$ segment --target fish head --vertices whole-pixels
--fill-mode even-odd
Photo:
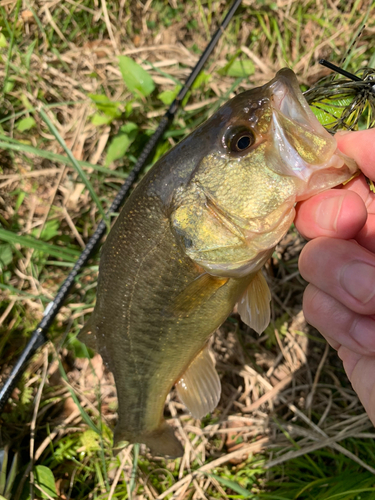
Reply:
[[[175,232],[189,257],[211,274],[220,276],[241,277],[258,270],[271,254],[274,247],[286,233],[294,218],[296,203],[329,188],[336,186],[349,179],[357,169],[356,163],[338,151],[335,138],[327,132],[314,115],[300,90],[296,76],[290,69],[285,68],[278,72],[274,79],[265,85],[239,94],[228,102],[202,126],[194,132],[194,139],[205,145],[205,153],[194,170],[187,184],[176,189],[171,220]]]

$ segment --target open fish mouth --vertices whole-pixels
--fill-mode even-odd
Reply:
[[[269,85],[272,93],[273,107],[274,112],[280,113],[285,117],[295,122],[309,130],[320,133],[325,130],[315,116],[303,95],[300,89],[297,78],[293,71],[288,68],[282,68],[276,75]]]
[[[270,132],[272,138],[273,150],[272,156],[278,155],[278,161],[269,161],[270,168],[280,174],[296,177],[305,183],[309,183],[312,176],[320,170],[342,168],[342,158],[338,158],[336,141],[324,128],[319,122],[312,111],[300,90],[296,76],[290,69],[284,68],[278,72],[276,76],[269,84],[273,117]]]

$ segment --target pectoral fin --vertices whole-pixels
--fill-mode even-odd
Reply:
[[[245,323],[253,329],[259,334],[263,332],[270,322],[270,306],[271,294],[267,283],[260,269],[257,273],[244,294],[238,303],[237,308],[243,322]]]
[[[219,278],[211,276],[207,273],[203,273],[188,285],[177,297],[173,305],[174,314],[175,313],[180,316],[187,316],[199,306],[203,303],[210,299],[213,294],[224,285],[228,282],[228,278]]]
[[[212,359],[206,346],[190,364],[185,372],[177,382],[176,387],[178,395],[181,400],[195,418],[201,418],[212,411],[217,406],[221,393],[221,384]]]

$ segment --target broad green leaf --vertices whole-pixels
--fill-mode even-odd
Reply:
[[[153,80],[149,74],[138,64],[134,60],[129,57],[125,56],[119,56],[119,67],[125,84],[133,95],[137,96],[140,94],[144,96],[151,94],[155,87]]]
[[[113,101],[105,95],[101,94],[89,94],[89,96],[96,105],[97,109],[112,119],[120,117],[122,113],[120,109],[121,103],[117,101]]]
[[[56,220],[53,220],[47,221],[39,236],[39,228],[34,229],[31,233],[32,235],[41,240],[47,241],[51,239],[56,236],[59,232],[59,221],[55,219]]]
[[[177,96],[181,88],[180,84],[176,86],[174,90],[167,90],[157,95],[158,99],[159,99],[166,105],[170,105],[174,100]]]
[[[41,465],[37,465],[34,470],[35,476],[35,483],[44,491],[38,491],[37,495],[44,499],[48,499],[50,497],[56,498],[58,496],[56,491],[55,482],[54,476],[52,472],[48,467]]]
[[[222,68],[217,71],[220,75],[224,75],[234,77],[245,77],[255,73],[255,69],[254,65],[250,59],[243,60],[235,58],[230,61]]]
[[[106,168],[114,161],[123,157],[131,144],[134,140],[137,134],[138,127],[135,123],[129,122],[121,127],[119,132],[112,140],[108,148],[105,163]]]
[[[4,86],[4,93],[8,93],[12,91],[14,87],[15,83],[13,80],[10,79],[9,78]]]
[[[138,125],[133,122],[128,122],[121,126],[120,131],[129,135],[133,137],[133,140],[136,136],[136,134],[138,130]]]
[[[19,132],[22,132],[27,131],[34,127],[36,124],[36,123],[33,117],[30,116],[22,119],[17,122],[16,127]]]
[[[0,34],[0,48],[4,48],[7,47],[8,44],[4,35],[1,31]]]
[[[13,259],[13,255],[12,248],[9,244],[0,244],[0,270],[1,270],[6,266],[11,263]]]
[[[108,125],[109,124],[113,121],[114,118],[110,116],[101,114],[99,113],[95,113],[91,118],[91,122],[96,126]]]
[[[74,357],[77,358],[87,358],[87,354],[88,352],[91,358],[94,354],[93,351],[90,349],[84,344],[76,338],[71,338],[67,344],[67,348],[71,349],[74,353]]]
[[[22,103],[25,108],[25,109],[30,111],[34,109],[34,108],[27,97],[26,94],[22,93],[20,97],[20,99]]]

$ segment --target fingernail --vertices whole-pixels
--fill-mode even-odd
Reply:
[[[348,134],[353,132],[349,130],[340,130],[334,135],[337,135],[342,136]]]
[[[340,281],[341,285],[345,291],[357,300],[364,304],[366,304],[375,294],[375,267],[363,262],[357,261],[353,261],[344,267],[341,274]]]
[[[318,226],[322,229],[337,232],[337,224],[338,218],[340,214],[342,204],[344,197],[342,196],[330,196],[321,201],[318,206],[316,210],[315,217],[315,221]]]

